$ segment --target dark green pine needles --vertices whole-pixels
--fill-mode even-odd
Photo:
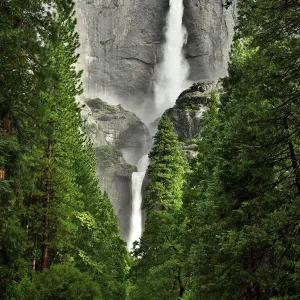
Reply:
[[[79,131],[82,126],[80,110],[74,98],[82,93],[80,78],[82,73],[76,71],[75,66],[77,59],[78,35],[75,31],[74,2],[67,0],[59,1],[5,0],[0,2],[0,91],[0,170],[6,174],[0,181],[0,299],[125,299],[125,277],[127,265],[127,253],[124,242],[120,239],[116,219],[107,196],[101,195],[95,173],[94,151],[85,136]]]
[[[158,126],[158,130],[154,138],[154,145],[149,155],[150,161],[150,165],[148,169],[148,174],[150,182],[146,189],[146,196],[145,203],[146,217],[145,230],[140,242],[139,247],[134,252],[134,264],[132,268],[133,288],[130,294],[130,299],[176,299],[182,295],[184,290],[182,274],[181,275],[182,256],[182,248],[180,244],[180,232],[178,228],[181,219],[180,212],[182,205],[182,195],[184,180],[184,171],[187,165],[184,155],[179,143],[172,124],[167,115],[163,114]]]

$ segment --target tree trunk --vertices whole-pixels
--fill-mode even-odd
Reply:
[[[36,269],[36,259],[34,255],[32,263],[32,272],[35,273]]]
[[[6,135],[10,135],[11,132],[12,122],[11,118],[8,112],[3,118],[2,120],[3,124],[3,128]]]
[[[290,138],[288,138],[288,143],[290,155],[292,165],[294,174],[295,176],[295,181],[298,192],[299,194],[300,192],[300,175],[298,163],[296,154],[293,143],[292,142]],[[289,127],[286,118],[284,122],[286,130],[289,131]]]
[[[48,165],[46,173],[47,180],[46,181],[46,195],[44,199],[44,206],[43,204],[44,210],[43,231],[42,249],[41,268],[42,270],[46,268],[47,268],[48,264],[49,240],[49,234],[50,230],[49,225],[49,219],[48,214],[49,206],[51,201],[52,189],[52,183],[51,164],[53,140],[49,139],[48,140],[47,157],[48,161]]]
[[[179,267],[178,274],[177,278],[179,286],[179,298],[181,299],[183,297],[185,290],[185,288],[181,279],[181,267]]]

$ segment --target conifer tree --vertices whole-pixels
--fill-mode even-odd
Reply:
[[[0,99],[0,138],[1,142],[0,151],[0,167],[2,174],[0,182],[0,203],[1,209],[0,228],[0,249],[1,253],[0,272],[0,289],[2,298],[10,298],[10,284],[27,273],[27,267],[30,271],[31,262],[27,252],[29,244],[27,238],[27,227],[22,220],[24,200],[24,190],[33,183],[33,177],[30,171],[33,162],[37,157],[27,160],[24,152],[28,151],[34,143],[38,144],[40,139],[33,139],[33,129],[39,122],[41,113],[39,97],[39,87],[43,84],[41,79],[43,56],[41,41],[37,37],[45,28],[48,18],[44,8],[39,1],[5,1],[0,2],[0,37],[1,41],[0,46],[1,57],[0,62],[0,84],[1,88]],[[20,169],[27,170],[20,176]],[[38,153],[33,151],[32,156]]]
[[[182,190],[184,182],[184,171],[187,164],[182,150],[172,124],[168,117],[165,113],[161,119],[158,126],[158,130],[154,138],[154,145],[149,155],[150,161],[150,165],[148,171],[150,182],[147,188],[147,193],[145,202],[146,214],[145,230],[141,239],[139,247],[135,249],[134,253],[136,260],[132,273],[135,288],[132,292],[131,299],[175,299],[183,296],[184,290],[184,281],[181,270],[181,256],[182,252],[180,243],[178,241],[178,232],[180,209],[182,205]]]
[[[151,183],[147,188],[147,195],[145,207],[149,210],[166,210],[170,209],[177,210],[181,205],[181,201],[183,181],[183,177],[185,162],[184,156],[179,144],[178,139],[174,131],[173,125],[167,115],[163,114],[158,126],[158,130],[154,138],[154,145],[149,155],[151,163],[148,169],[148,172]]]
[[[298,217],[297,208],[299,204],[298,173],[299,155],[298,122],[299,112],[297,98],[299,86],[297,79],[299,38],[294,34],[298,27],[299,5],[293,1],[267,1],[240,1],[240,21],[229,68],[229,76],[223,81],[224,89],[216,122],[201,138],[199,146],[200,153],[197,159],[186,196],[189,206],[189,217],[192,231],[186,236],[191,257],[188,263],[191,267],[190,299],[296,299],[299,292],[299,241],[297,223]],[[207,155],[200,154],[204,148]]]
[[[75,99],[82,92],[80,80],[81,72],[76,72],[75,65],[77,59],[78,35],[75,30],[74,4],[71,0],[57,1],[15,1],[0,2],[1,25],[0,34],[5,43],[0,42],[1,52],[0,81],[1,87],[0,100],[1,134],[0,151],[0,197],[1,201],[0,240],[1,259],[0,264],[0,297],[4,299],[32,299],[34,294],[39,299],[49,299],[49,294],[57,298],[63,291],[58,287],[47,285],[58,278],[71,295],[76,289],[68,279],[69,274],[78,285],[77,290],[84,292],[84,288],[80,287],[80,282],[84,276],[91,289],[89,299],[99,299],[124,299],[125,289],[124,279],[127,266],[127,254],[124,242],[120,240],[116,218],[108,199],[101,194],[95,174],[94,152],[81,130],[82,124],[79,108]]]

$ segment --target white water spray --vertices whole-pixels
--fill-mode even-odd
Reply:
[[[139,241],[142,234],[142,186],[146,171],[149,164],[149,160],[148,155],[144,155],[139,161],[137,166],[138,172],[132,173],[132,206],[131,225],[129,239],[127,245],[128,249],[131,249],[134,241]]]
[[[182,22],[184,10],[183,0],[170,0],[170,6],[166,21],[165,38],[166,41],[163,47],[163,60],[156,68],[156,77],[154,89],[155,98],[156,112],[159,116],[168,108],[174,105],[177,98],[184,89],[188,87],[187,79],[189,74],[189,66],[187,61],[184,56],[183,48],[187,41],[187,31]]]

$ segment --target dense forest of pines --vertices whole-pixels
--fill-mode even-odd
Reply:
[[[0,137],[0,264],[0,299],[125,299],[125,274],[128,258],[125,243],[120,239],[116,219],[108,198],[100,193],[95,173],[94,153],[89,142],[79,128],[82,127],[80,110],[74,98],[81,93],[80,74],[74,69],[77,58],[75,51],[78,46],[78,36],[75,31],[74,8],[73,2],[68,0],[2,0],[0,4],[0,118],[1,122]]]
[[[146,214],[145,231],[130,257],[119,235],[117,221],[107,196],[100,192],[95,172],[95,155],[91,144],[85,135],[76,98],[82,93],[80,79],[81,73],[76,71],[78,36],[75,30],[74,5],[71,0],[0,0],[0,266],[0,299],[97,299],[114,300],[121,299],[144,300],[293,299],[300,298],[300,137],[300,83],[300,0],[239,0],[239,18],[229,64],[229,76],[222,81],[222,90],[211,93],[210,108],[205,117],[205,124],[197,143],[198,156],[189,163],[186,159],[170,121],[165,114],[161,118],[150,155],[149,178],[144,205]]]
[[[209,110],[206,116],[204,129],[198,141],[198,157],[191,162],[189,170],[181,160],[177,144],[173,138],[171,125],[165,116],[161,119],[153,150],[150,154],[152,162],[149,171],[150,183],[145,203],[147,217],[145,231],[140,243],[140,247],[135,249],[131,278],[133,286],[129,299],[187,299],[191,300],[244,299],[300,299],[300,293],[300,160],[300,112],[299,105],[300,87],[299,83],[300,67],[300,0],[239,0],[239,19],[231,55],[228,78],[223,79],[223,90],[212,93]],[[181,165],[186,172],[183,177]]]

